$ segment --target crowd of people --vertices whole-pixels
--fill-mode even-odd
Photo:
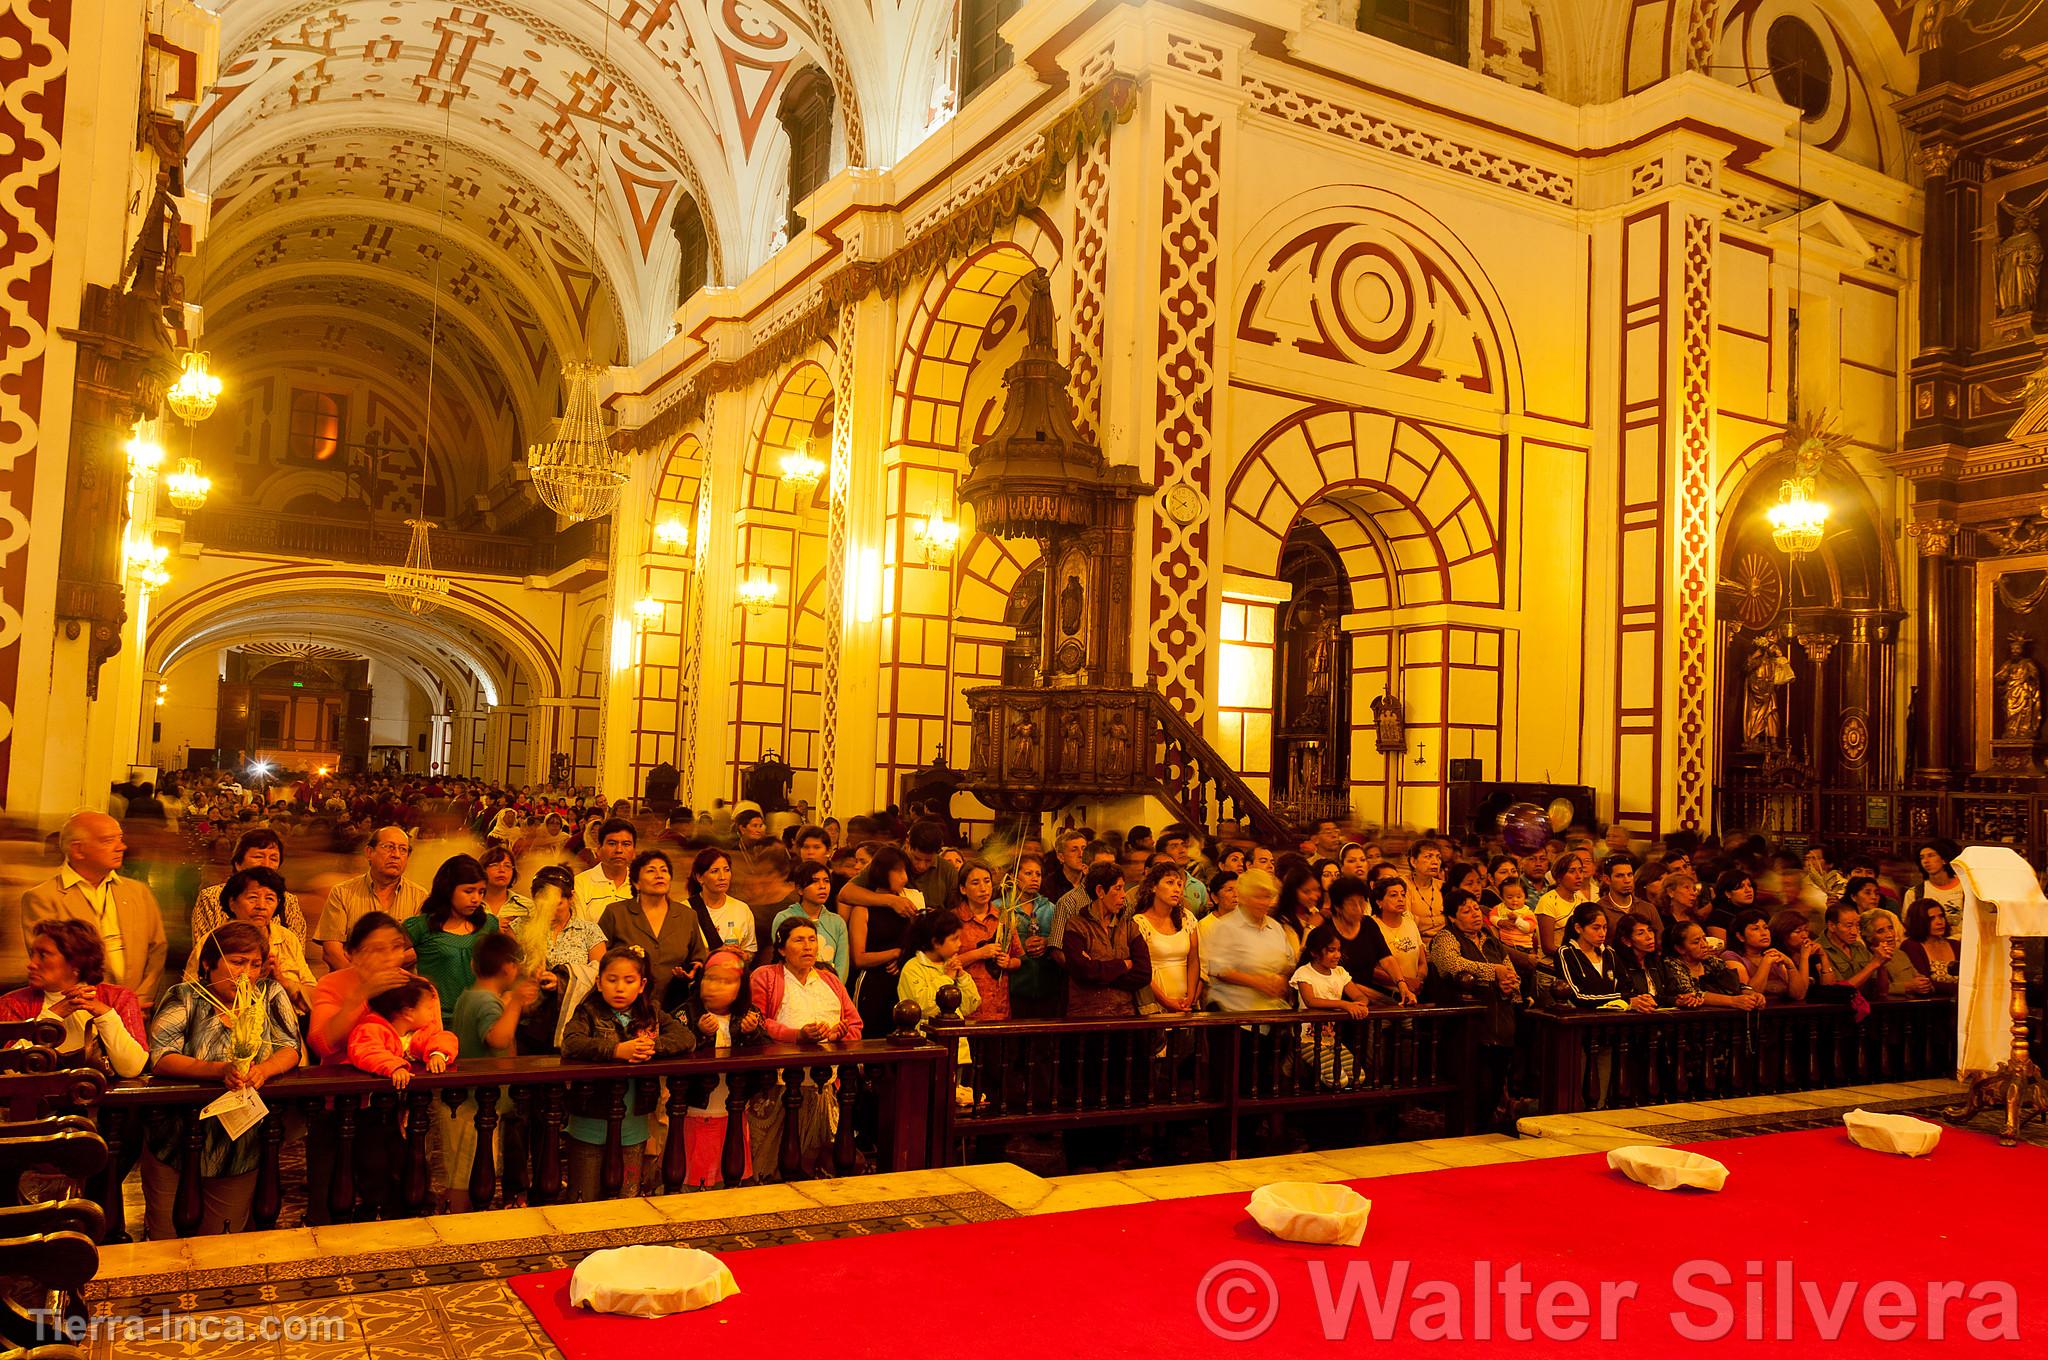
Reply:
[[[993,1021],[1297,1010],[1310,1079],[1337,1087],[1355,1079],[1355,1059],[1327,1023],[1420,1004],[1482,1004],[1487,1093],[1508,1110],[1516,1015],[1529,1006],[1646,1011],[1938,995],[1956,990],[1962,892],[1945,841],[1917,847],[1917,873],[1813,847],[1802,858],[1682,832],[1643,848],[1621,833],[1555,836],[1516,855],[1473,838],[1356,836],[1325,820],[1297,845],[1262,845],[1235,826],[1085,829],[953,845],[944,825],[885,813],[817,824],[744,806],[637,818],[629,805],[454,780],[310,780],[253,792],[221,781],[129,799],[204,851],[218,844],[227,876],[189,902],[192,950],[174,977],[163,904],[123,869],[124,823],[107,813],[77,813],[56,836],[62,867],[20,900],[28,985],[0,997],[0,1018],[56,1017],[70,1048],[118,1078],[152,1074],[253,1091],[302,1062],[351,1065],[404,1089],[414,1076],[487,1056],[557,1054],[564,1063],[622,1063],[767,1042],[820,1045],[889,1034],[904,1000],[929,1024],[949,1002],[969,1025]],[[681,1129],[664,1126],[655,1079],[630,1082],[622,1134],[630,1193],[667,1137],[684,1138],[690,1186],[718,1185],[728,1117],[746,1120],[747,1174],[773,1171],[786,1114],[778,1091],[730,1111],[725,1078],[692,1078]],[[244,1227],[254,1187],[259,1135],[205,1120],[203,1231]],[[150,1236],[167,1236],[190,1112],[163,1108],[139,1149]],[[464,1209],[478,1114],[471,1100],[431,1105],[442,1207]],[[598,1196],[607,1123],[597,1087],[571,1084],[569,1188],[579,1199]],[[293,889],[292,855],[357,837],[364,872],[328,887],[309,914]],[[834,1090],[808,1078],[795,1117],[806,1169],[826,1168],[839,1112]],[[416,877],[413,855],[428,840],[451,852]],[[332,1159],[308,1148],[311,1177],[332,1176]],[[974,1101],[970,1064],[958,1098]]]

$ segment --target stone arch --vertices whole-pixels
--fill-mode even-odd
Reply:
[[[1221,560],[1254,574],[1277,576],[1282,545],[1296,518],[1308,518],[1328,535],[1362,587],[1378,581],[1380,608],[1455,603],[1500,606],[1505,600],[1505,555],[1488,499],[1441,430],[1382,412],[1311,408],[1284,421],[1263,436],[1237,467],[1226,492]]]

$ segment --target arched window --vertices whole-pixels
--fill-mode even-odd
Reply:
[[[1016,12],[1020,0],[961,0],[959,46],[959,101],[961,106],[1012,65],[1012,52],[999,33],[1000,25]]]
[[[1463,66],[1466,62],[1467,32],[1467,0],[1360,0],[1357,28],[1361,31]]]
[[[678,243],[680,255],[677,306],[681,305],[709,283],[709,257],[708,236],[701,210],[693,197],[685,195],[680,200],[672,217],[672,228]]]
[[[829,81],[816,68],[805,68],[791,82],[778,108],[778,117],[790,142],[788,219],[787,232],[793,239],[806,225],[797,210],[798,202],[816,190],[829,177],[834,95]]]

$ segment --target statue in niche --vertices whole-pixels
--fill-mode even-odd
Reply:
[[[1104,750],[1104,771],[1110,774],[1123,774],[1127,772],[1131,743],[1131,731],[1127,717],[1122,711],[1115,711],[1109,717]]]
[[[2000,241],[1994,259],[1995,313],[1999,318],[2034,312],[2038,301],[2043,247],[2035,222],[2035,206],[2014,209],[2013,231]]]
[[[1776,635],[1762,634],[1753,643],[1744,668],[1742,731],[1745,748],[1756,751],[1773,749],[1782,744],[1782,726],[1777,692],[1795,677],[1791,664]]]
[[[2042,671],[2029,654],[2031,640],[2022,632],[2016,631],[2008,635],[2008,657],[1993,676],[2000,698],[2001,723],[2000,740],[2032,742],[2038,738],[2042,719]]]
[[[1085,589],[1078,574],[1069,574],[1065,585],[1061,590],[1058,603],[1058,616],[1062,637],[1072,637],[1078,635],[1082,624],[1085,607]]]
[[[1061,741],[1061,770],[1076,771],[1080,768],[1082,751],[1082,733],[1078,716],[1070,711],[1062,716]]]
[[[1313,723],[1327,720],[1331,699],[1332,667],[1336,636],[1336,627],[1330,611],[1321,599],[1315,598],[1305,602],[1303,617],[1306,628],[1303,655],[1304,683],[1304,720]]]
[[[1375,750],[1384,754],[1405,753],[1405,719],[1400,702],[1389,688],[1372,701],[1371,708],[1375,730]]]
[[[1012,730],[1012,758],[1014,771],[1027,773],[1036,768],[1038,749],[1038,728],[1032,717],[1020,713]]]

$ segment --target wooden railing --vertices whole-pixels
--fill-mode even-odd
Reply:
[[[39,1019],[0,1024],[0,1047],[0,1059],[0,1104],[7,1116],[0,1124],[0,1351],[37,1360],[75,1360],[83,1353],[71,1345],[45,1343],[82,1335],[87,1315],[81,1291],[98,1270],[98,1244],[104,1232],[103,1212],[92,1201],[60,1194],[58,1175],[82,1184],[99,1175],[110,1154],[89,1116],[106,1087],[99,1071],[63,1067],[70,1059],[55,1049],[65,1036],[61,1022]],[[31,1197],[22,1183],[26,1175],[43,1178]]]
[[[347,1066],[298,1069],[266,1083],[261,1092],[271,1111],[257,1130],[261,1140],[250,1226],[261,1230],[275,1226],[283,1204],[280,1151],[289,1125],[320,1126],[332,1149],[326,1213],[336,1222],[363,1214],[416,1215],[426,1212],[431,1185],[426,1138],[434,1099],[458,1108],[466,1097],[477,1097],[475,1158],[467,1188],[475,1210],[523,1194],[532,1205],[558,1202],[566,1192],[569,1139],[564,1130],[573,1098],[608,1112],[600,1185],[608,1198],[623,1186],[625,1162],[620,1138],[627,1082],[667,1079],[666,1110],[672,1132],[662,1152],[661,1178],[669,1193],[681,1189],[687,1172],[682,1120],[693,1086],[725,1075],[731,1093],[722,1165],[727,1184],[740,1183],[746,1159],[744,1101],[779,1085],[785,1110],[778,1170],[792,1176],[801,1165],[795,1106],[801,1103],[804,1074],[839,1075],[840,1120],[833,1163],[845,1175],[856,1170],[852,1103],[869,1093],[881,1109],[880,1169],[903,1170],[925,1168],[931,1156],[929,1101],[941,1053],[929,1043],[867,1040],[824,1046],[777,1045],[629,1064],[565,1064],[553,1057],[465,1060],[443,1074],[415,1071],[407,1090]],[[174,1107],[195,1111],[221,1094],[218,1085],[147,1078],[119,1083],[103,1097],[100,1125],[116,1167],[151,1109]],[[188,1123],[172,1222],[183,1236],[200,1224],[202,1120]],[[98,1187],[111,1241],[128,1240],[118,1177],[110,1173]],[[492,1147],[502,1090],[523,1133],[500,1162]]]
[[[1443,1112],[1447,1136],[1468,1132],[1476,1112],[1475,1051],[1482,1008],[1431,1006],[1375,1013],[1365,1018],[1307,1022],[1300,1012],[1217,1013],[1094,1021],[1026,1021],[961,1025],[943,1010],[928,1031],[944,1047],[947,1065],[934,1107],[942,1130],[938,1143],[950,1159],[964,1159],[967,1141],[982,1135],[1040,1133],[1089,1126],[1208,1124],[1216,1157],[1237,1157],[1243,1116],[1382,1105],[1435,1106]],[[955,1082],[971,1082],[977,1103],[963,1109],[952,1099]],[[957,1069],[957,1040],[966,1039],[972,1063],[964,1073]]]
[[[261,553],[373,565],[403,565],[410,545],[410,532],[403,524],[288,514],[230,508],[195,511],[187,521],[186,537],[206,548],[220,551]],[[609,551],[608,521],[584,521],[558,533],[535,538],[436,529],[431,542],[436,569],[468,574],[511,576],[545,575],[588,558],[605,556]]]
[[[1525,1069],[1534,1072],[1537,1099],[1546,1114],[1953,1076],[1955,1062],[1956,1002],[1951,998],[1878,1002],[1860,1022],[1845,1004],[1775,1004],[1756,1011],[1710,1008],[1642,1013],[1622,1011],[1529,1012],[1520,1023]]]
[[[1719,829],[1723,832],[1759,833],[1775,841],[1803,844],[1821,840],[1836,848],[1838,856],[1857,850],[1884,855],[1909,854],[1913,845],[1944,836],[1963,844],[2007,844],[2038,863],[2048,851],[2048,797],[2015,789],[1793,789],[1727,784],[1719,789]]]
[[[1233,818],[1270,846],[1291,848],[1297,836],[1289,827],[1164,696],[1148,690],[1152,728],[1150,736],[1158,796],[1174,808],[1183,822],[1194,827],[1214,827],[1221,818]]]

